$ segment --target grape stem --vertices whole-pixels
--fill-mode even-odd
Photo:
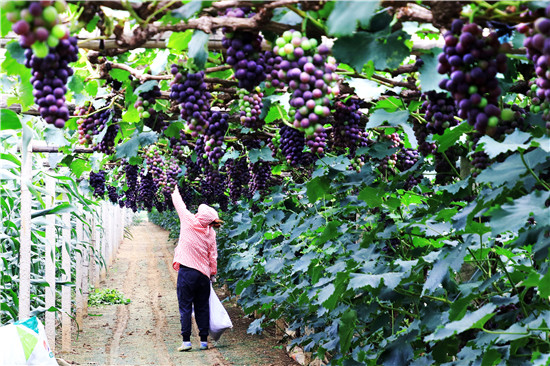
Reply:
[[[455,166],[451,162],[449,158],[448,157],[445,152],[442,152],[442,154],[445,159],[451,167],[453,171],[457,177],[460,177],[460,175]]]
[[[108,105],[98,109],[93,112],[83,115],[78,116],[74,115],[75,116],[71,116],[68,118],[86,118],[90,116],[105,110],[112,108],[115,103],[116,99],[117,98],[113,98],[113,99]]]
[[[524,150],[520,149],[520,156],[523,163],[526,168],[530,174],[534,177],[537,182],[541,185],[548,191],[550,191],[550,187],[543,181],[538,177],[527,163],[524,157]]]
[[[160,8],[154,11],[145,21],[143,25],[148,25],[155,17],[155,16],[174,5],[175,4],[181,2],[179,1],[174,0],[169,2],[167,2],[169,3]]]
[[[287,4],[286,7],[297,14],[301,17],[308,20],[318,28],[322,30],[326,35],[327,32],[327,27],[318,21],[318,20],[314,19],[308,14],[304,11],[291,4]]]
[[[141,25],[142,25],[144,24],[144,20],[137,14],[128,0],[122,2],[124,8],[129,12],[132,17],[134,17],[137,22]]]
[[[290,127],[294,129],[296,128],[286,120],[283,116],[284,116],[283,112],[284,112],[281,107],[280,104],[277,104],[277,109],[281,117],[282,122],[289,127]]]

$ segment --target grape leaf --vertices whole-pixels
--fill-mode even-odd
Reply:
[[[338,329],[338,333],[340,340],[340,349],[342,354],[344,354],[349,350],[355,331],[357,319],[357,312],[353,309],[349,309],[341,316]]]
[[[46,141],[51,144],[59,146],[66,146],[70,145],[70,142],[65,138],[63,129],[56,128],[55,126],[49,124],[45,126],[44,132],[44,136]]]
[[[210,35],[200,30],[195,30],[191,39],[189,43],[189,49],[188,56],[193,59],[196,66],[200,69],[204,69],[206,61],[208,54],[207,46]]]
[[[14,111],[7,109],[1,109],[0,112],[0,130],[13,129],[20,129],[22,125],[20,120],[18,116]]]
[[[170,53],[170,51],[166,49],[165,50],[159,51],[153,61],[150,68],[152,76],[153,75],[157,75],[164,71],[168,61],[168,56]]]
[[[158,86],[158,82],[154,80],[150,80],[148,81],[147,81],[134,90],[133,93],[134,95],[138,95],[141,93],[143,93],[151,90],[156,86]]]
[[[361,72],[363,66],[372,60],[376,69],[393,69],[400,65],[405,58],[410,55],[410,49],[404,42],[411,37],[403,31],[397,31],[388,36],[363,32],[356,33],[352,36],[348,36],[339,38],[334,42],[333,53],[337,60],[341,62],[346,63],[353,67],[357,72]]]
[[[433,333],[423,338],[425,342],[441,340],[460,333],[472,328],[479,328],[494,315],[493,312],[496,308],[496,304],[488,303],[476,311],[468,313],[460,320],[451,322],[438,329]]]
[[[383,274],[364,274],[356,273],[352,274],[350,279],[349,286],[352,289],[358,289],[363,288],[369,286],[373,288],[378,288],[382,279],[386,288],[393,290],[400,283],[403,273],[397,272],[388,272]]]
[[[272,153],[270,148],[266,146],[262,147],[264,148],[258,149],[253,149],[249,151],[249,158],[251,163],[255,163],[259,160],[266,161],[275,161],[277,160],[273,158]]]
[[[424,54],[420,57],[423,61],[423,65],[419,69],[419,76],[420,86],[423,91],[436,90],[434,91],[440,92],[442,91],[439,86],[439,81],[444,77],[437,72],[438,61],[438,57],[442,50],[438,48],[434,48],[431,53]]]
[[[541,297],[546,299],[550,298],[550,270],[547,270],[546,274],[542,277],[539,283],[538,289],[541,296]],[[550,222],[550,217],[547,217],[548,220],[545,222]]]
[[[334,8],[327,20],[328,34],[340,37],[353,34],[358,22],[361,26],[366,27],[379,5],[379,1],[336,1],[334,7]]]
[[[376,188],[368,186],[367,186],[359,193],[358,198],[366,202],[368,206],[372,208],[376,207],[380,207],[382,203],[383,192]]]
[[[390,113],[382,109],[376,109],[369,117],[369,121],[366,126],[366,128],[374,128],[384,124],[386,122],[391,126],[399,126],[407,123],[409,115],[409,110],[402,110]]]
[[[337,220],[333,220],[335,221],[329,221],[322,233],[317,238],[316,244],[319,245],[326,243],[328,241],[333,239],[338,236],[338,229],[342,224],[343,223]]]
[[[438,147],[437,152],[444,152],[450,147],[455,145],[457,141],[461,138],[464,133],[470,132],[474,128],[465,122],[464,122],[450,129],[446,129],[443,135],[433,135],[433,140],[438,142]]]
[[[6,11],[2,8],[4,7],[0,7],[0,28],[1,36],[4,37],[10,32],[12,27],[12,23],[8,20],[6,16]]]
[[[307,195],[310,203],[313,203],[326,194],[327,194],[330,187],[330,179],[325,176],[321,176],[310,180],[306,185],[307,189]]]
[[[68,84],[68,88],[75,94],[77,94],[81,93],[84,89],[84,78],[83,78],[77,73],[76,73],[72,75]]]
[[[191,0],[191,1],[179,8],[172,11],[171,14],[174,18],[187,20],[193,16],[197,13],[202,9],[202,1],[198,0]]]
[[[175,50],[176,51],[181,51],[186,50],[188,46],[193,34],[192,30],[188,30],[184,32],[175,32],[171,34],[169,38],[167,43],[167,47]]]
[[[91,167],[89,162],[87,160],[79,159],[75,159],[70,163],[70,168],[73,174],[75,174],[75,175],[77,179],[81,177],[82,173],[86,171],[91,171]]]
[[[130,72],[126,70],[115,68],[116,69],[112,69],[109,71],[109,75],[115,80],[122,82],[128,81],[129,80],[128,77],[130,76]]]
[[[509,188],[513,188],[518,182],[524,182],[520,179],[527,173],[527,170],[523,163],[519,154],[514,154],[501,163],[495,163],[483,171],[475,178],[478,183],[490,183],[497,186],[503,185]],[[528,166],[533,167],[538,163],[546,161],[549,157],[545,151],[539,148],[538,148],[524,155],[524,158]]]
[[[333,310],[336,306],[341,296],[346,289],[346,284],[349,277],[349,273],[340,271],[336,274],[336,278],[333,283],[331,283],[324,288],[319,294],[319,301],[325,308],[329,310]]]
[[[550,198],[550,192],[535,191],[531,193],[516,199],[509,203],[505,203],[491,213],[491,217],[490,221],[493,236],[499,234],[506,232],[516,232],[521,228],[525,226],[531,213],[537,222],[546,223],[550,223],[550,211],[545,205],[545,201]]]
[[[394,91],[392,92],[398,93],[401,91],[401,87],[395,87],[390,89],[375,82],[367,79],[357,78],[351,78],[345,82],[352,87],[355,91],[358,96],[365,101],[370,101],[376,99],[381,95],[389,91]]]
[[[488,136],[484,136],[479,140],[478,144],[484,144],[484,152],[491,158],[493,158],[500,154],[511,150],[516,151],[520,148],[525,151],[530,145],[526,142],[531,138],[531,134],[517,130],[511,134],[507,136],[503,142],[498,142]]]
[[[437,260],[430,271],[428,272],[426,280],[424,283],[422,291],[422,295],[426,294],[426,292],[432,292],[441,285],[441,283],[451,267],[455,271],[461,267],[464,258],[466,254],[467,245],[463,245],[459,244],[449,250],[442,249]]]
[[[12,58],[16,60],[19,64],[24,65],[24,64],[26,60],[25,54],[24,56],[25,51],[20,45],[17,41],[10,41],[6,46],[6,48],[9,52]]]

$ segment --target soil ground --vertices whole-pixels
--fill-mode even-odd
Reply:
[[[120,290],[132,302],[127,305],[108,305],[88,308],[88,315],[84,320],[81,332],[74,332],[72,353],[59,354],[56,356],[71,364],[82,365],[161,365],[216,366],[241,365],[254,366],[259,365],[280,366],[299,365],[289,357],[282,346],[272,334],[250,335],[245,332],[253,319],[246,318],[234,300],[224,302],[234,325],[233,330],[226,331],[217,344],[210,342],[208,351],[198,351],[198,332],[194,323],[192,339],[194,349],[189,352],[177,352],[177,348],[181,343],[179,316],[176,293],[176,272],[172,268],[173,251],[175,247],[173,241],[168,239],[168,232],[147,221],[131,228],[132,239],[124,239],[113,263],[100,287]],[[216,291],[222,301],[228,295],[215,286]]]

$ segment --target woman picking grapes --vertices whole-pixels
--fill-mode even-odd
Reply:
[[[180,220],[180,234],[173,261],[173,268],[178,271],[177,286],[177,292],[183,341],[177,351],[188,351],[193,348],[190,340],[191,332],[191,314],[194,306],[195,317],[200,337],[200,350],[208,349],[207,339],[209,330],[209,309],[210,281],[217,272],[217,249],[215,228],[219,228],[222,222],[217,213],[212,207],[204,204],[200,205],[195,216],[188,210],[177,188],[172,192],[172,200]]]

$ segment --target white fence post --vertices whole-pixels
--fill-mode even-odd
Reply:
[[[56,290],[55,248],[56,246],[56,232],[55,228],[57,215],[49,214],[46,220],[45,237],[46,241],[45,246],[45,279],[49,286],[45,288],[45,307],[48,309],[55,306]],[[49,345],[52,351],[55,351],[55,325],[56,313],[47,311],[45,314],[45,330]],[[48,195],[46,198],[46,208],[53,208],[55,203],[56,191],[56,181],[52,176],[45,175],[45,188]],[[48,170],[48,174],[53,174],[53,170]]]
[[[84,249],[84,245],[82,249],[83,251],[82,257],[83,261],[82,286],[83,295],[82,293],[83,312],[83,316],[86,316],[88,313],[87,309],[89,290],[90,269],[90,265],[92,257],[92,244],[91,239],[92,237],[91,230],[83,230],[85,235],[87,246],[86,245],[87,250]],[[85,221],[91,225],[91,216],[89,212],[83,212],[83,216],[87,219]]]
[[[75,216],[76,226],[76,241],[75,262],[76,266],[75,279],[75,295],[76,315],[76,319],[77,329],[81,329],[82,325],[83,315],[83,294],[84,290],[82,284],[83,286],[83,270],[84,268],[83,263],[84,259],[83,230],[83,226],[82,222],[79,217]],[[82,206],[78,205],[77,212],[83,216]]]
[[[22,163],[20,180],[21,190],[21,208],[20,217],[21,221],[20,238],[19,277],[19,320],[24,320],[30,316],[30,291],[31,269],[30,270],[31,261],[31,194],[27,185],[32,182],[32,143],[30,140],[25,154],[22,150]]]
[[[62,246],[62,266],[64,273],[62,276],[62,281],[66,283],[71,281],[71,260],[70,256],[71,240],[71,231],[72,227],[71,220],[71,214],[67,212],[62,214],[62,223],[63,223],[61,244]],[[62,289],[62,352],[71,352],[71,347],[71,287],[63,284]]]
[[[106,223],[108,222],[108,210],[105,202],[103,200],[100,205],[101,209],[101,239],[99,243],[101,249],[100,252],[104,262],[105,266],[101,268],[100,275],[100,281],[104,280],[106,276],[106,266],[108,265],[107,256],[108,238],[107,231],[108,231]]]

